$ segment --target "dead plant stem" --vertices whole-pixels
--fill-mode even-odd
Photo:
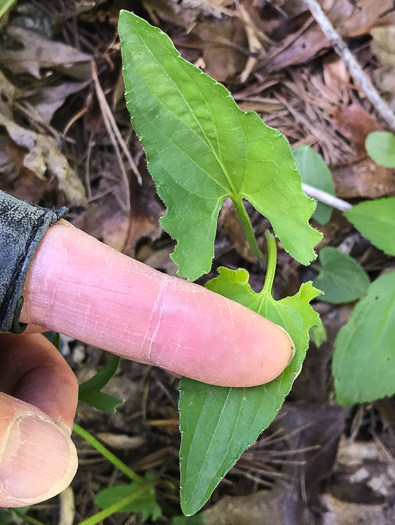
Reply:
[[[377,111],[388,125],[391,131],[395,133],[395,115],[386,103],[381,97],[378,92],[353,55],[342,38],[335,29],[324,12],[316,0],[304,0],[304,2],[325,35],[329,40],[334,49],[342,59],[354,79],[359,85],[368,99],[373,105]]]
[[[95,86],[96,93],[106,128],[114,147],[120,167],[122,173],[123,183],[125,187],[126,211],[130,211],[130,197],[129,184],[126,171],[122,159],[120,149],[121,148],[128,161],[130,167],[134,173],[139,184],[142,184],[141,176],[120,132],[103,90],[100,84],[97,71],[96,64],[92,62],[91,71],[92,69],[92,76]]]
[[[302,187],[306,194],[325,204],[326,204],[343,212],[346,211],[353,206],[347,202],[332,195],[324,191],[310,185],[306,183],[302,183]]]

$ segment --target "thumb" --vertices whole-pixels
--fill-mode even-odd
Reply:
[[[55,496],[68,486],[75,474],[77,467],[77,456],[75,448],[67,432],[55,424],[52,419],[39,409],[29,404],[2,393],[0,394],[0,507],[20,507],[37,503]]]

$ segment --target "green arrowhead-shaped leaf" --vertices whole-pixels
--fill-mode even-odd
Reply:
[[[325,293],[319,299],[322,301],[336,304],[350,302],[360,298],[365,294],[370,282],[368,275],[355,259],[333,247],[325,247],[319,253],[319,260],[321,264],[321,269],[319,275],[314,281],[314,285]]]
[[[373,244],[388,254],[395,256],[395,197],[389,197],[370,201],[366,201],[356,205],[351,208],[344,213],[348,220]]]
[[[387,168],[395,168],[395,136],[393,133],[376,131],[369,134],[366,139],[365,144],[366,149],[370,157],[378,164]]]
[[[366,295],[356,306],[347,324],[340,330],[336,339],[332,367],[336,397],[339,404],[346,406],[358,403],[371,401],[395,394],[395,271],[380,277],[371,284]]]
[[[321,292],[313,287],[311,282],[303,284],[296,295],[277,301],[265,292],[255,293],[248,283],[249,273],[242,269],[235,271],[220,267],[218,277],[206,284],[209,289],[236,301],[269,319],[287,330],[294,342],[296,353],[291,363],[280,376],[268,384],[247,388],[228,388],[209,385],[182,377],[180,384],[180,397],[179,406],[182,437],[180,453],[181,489],[181,506],[184,514],[191,515],[198,511],[204,504],[220,481],[239,458],[245,449],[251,445],[275,417],[301,368],[308,345],[310,328],[319,322],[319,316],[308,303]]]
[[[101,391],[115,374],[119,366],[121,358],[119,357],[115,357],[110,361],[93,377],[79,386],[79,400],[87,403],[94,407],[107,413],[115,413],[118,406],[124,402],[124,400]]]
[[[335,190],[332,173],[321,155],[315,152],[310,146],[304,145],[294,148],[293,153],[297,161],[303,182],[326,192],[332,195],[335,195]],[[313,215],[314,219],[321,224],[326,224],[330,220],[332,213],[332,207],[318,201],[317,207]]]
[[[179,267],[179,274],[193,281],[210,270],[213,257],[218,213],[225,198],[230,197],[237,206],[242,206],[242,198],[248,199],[256,209],[270,220],[275,232],[288,252],[301,263],[307,264],[315,258],[314,247],[322,236],[307,223],[315,208],[315,202],[304,194],[301,187],[301,177],[287,141],[281,133],[265,125],[257,113],[241,111],[226,88],[183,59],[165,34],[142,19],[126,11],[121,11],[119,22],[127,105],[132,117],[133,126],[145,149],[150,172],[155,182],[158,194],[167,207],[167,215],[160,220],[163,227],[178,243],[172,257]]]

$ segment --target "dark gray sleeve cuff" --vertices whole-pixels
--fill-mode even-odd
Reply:
[[[65,215],[67,208],[63,207],[58,211],[53,211],[21,200],[0,190],[0,331],[6,331],[21,334],[28,325],[18,322],[23,303],[23,289],[29,266],[47,229]]]

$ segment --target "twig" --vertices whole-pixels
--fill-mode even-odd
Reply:
[[[325,204],[326,204],[343,212],[351,208],[353,206],[347,202],[332,195],[324,191],[309,185],[310,184],[302,183],[302,187],[306,194]]]
[[[90,175],[89,177],[90,169],[90,162],[92,147],[92,141],[93,143],[92,136],[93,134],[91,133],[89,138],[87,154],[86,160],[85,173],[85,184],[87,191],[88,201],[92,199],[92,191],[90,183]]]
[[[109,106],[106,98],[102,88],[99,81],[97,71],[96,65],[93,61],[91,66],[93,79],[95,84],[96,92],[99,103],[103,116],[106,125],[107,122],[120,146],[129,163],[130,167],[136,176],[139,184],[142,185],[142,181],[141,176],[135,163],[119,130],[112,112]]]
[[[317,0],[304,0],[305,4],[308,8],[323,32],[329,40],[334,49],[343,60],[354,80],[358,83],[368,99],[388,125],[391,131],[395,133],[395,115],[381,97],[369,78],[364,72],[348,48],[345,42],[337,32],[317,2]]]

